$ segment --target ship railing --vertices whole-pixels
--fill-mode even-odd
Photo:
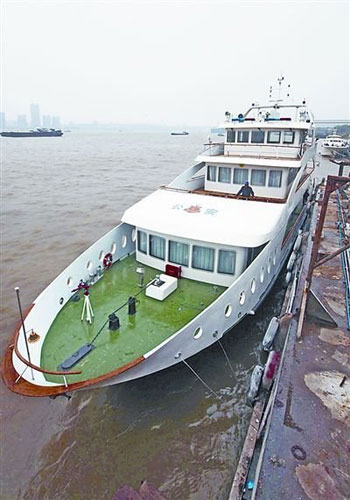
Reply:
[[[200,155],[219,156],[224,154],[224,143],[222,142],[210,142],[204,144],[205,148],[204,149],[200,154]]]
[[[14,343],[11,347],[14,351],[19,360],[25,365],[25,368],[15,381],[16,384],[21,379],[28,368],[32,370],[33,375],[33,370],[43,374],[53,375],[58,376],[62,376],[65,387],[68,387],[67,376],[70,375],[78,375],[82,373],[82,370],[66,371],[54,371],[45,369],[32,363],[25,358],[20,352],[18,348],[18,341],[21,328],[17,331],[14,339]]]

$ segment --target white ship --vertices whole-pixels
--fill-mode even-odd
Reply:
[[[344,152],[349,150],[349,142],[338,135],[334,134],[333,135],[329,135],[324,139],[322,140],[321,147],[321,155],[326,156],[332,156],[336,153]]]
[[[228,332],[234,334],[234,326],[248,315],[253,315],[270,290],[294,246],[301,226],[306,216],[308,195],[315,162],[315,146],[313,118],[304,101],[297,104],[287,104],[280,100],[264,105],[252,105],[246,113],[237,115],[226,112],[223,126],[225,133],[222,143],[209,143],[194,164],[168,185],[163,186],[125,211],[121,223],[91,246],[60,274],[39,296],[26,313],[23,325],[16,329],[2,360],[2,377],[11,391],[30,396],[48,396],[88,388],[116,384],[146,376],[181,362],[211,345]],[[306,142],[307,133],[312,140]]]

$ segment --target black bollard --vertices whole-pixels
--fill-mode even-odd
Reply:
[[[119,329],[120,325],[120,322],[118,317],[113,313],[108,316],[109,320],[109,327],[108,325],[109,330],[115,331],[115,330]]]
[[[136,312],[136,301],[135,297],[129,297],[128,302],[128,314],[130,315],[134,315]]]

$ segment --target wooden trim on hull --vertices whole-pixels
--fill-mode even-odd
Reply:
[[[21,320],[16,325],[14,332],[11,336],[1,361],[1,373],[2,379],[7,388],[13,392],[24,396],[35,397],[53,396],[68,393],[95,385],[126,371],[135,366],[144,360],[144,355],[138,358],[109,373],[88,380],[70,384],[66,387],[65,385],[55,386],[43,386],[32,384],[21,377],[16,384],[19,375],[14,368],[12,361],[12,357],[14,348],[14,343],[21,327]],[[34,304],[33,304],[25,311],[24,318],[28,315]]]

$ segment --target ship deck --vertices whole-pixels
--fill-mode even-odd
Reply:
[[[97,283],[90,287],[90,299],[94,314],[92,325],[81,319],[83,303],[83,294],[78,302],[70,300],[58,314],[50,328],[43,345],[41,357],[41,367],[50,370],[56,370],[60,364],[82,346],[92,340],[110,314],[125,303],[129,297],[137,294],[136,315],[128,316],[128,306],[124,307],[116,313],[120,320],[120,329],[111,332],[106,324],[94,344],[96,348],[74,366],[73,370],[82,370],[81,374],[67,377],[69,383],[84,381],[113,371],[133,361],[154,348],[184,326],[215,300],[226,288],[183,278],[178,281],[178,288],[162,302],[146,296],[144,291],[140,292],[138,284],[139,277],[136,271],[138,264],[134,254],[114,264]],[[151,281],[161,271],[142,265],[145,270],[144,283]],[[61,378],[54,375],[45,375],[49,382],[61,382]]]

